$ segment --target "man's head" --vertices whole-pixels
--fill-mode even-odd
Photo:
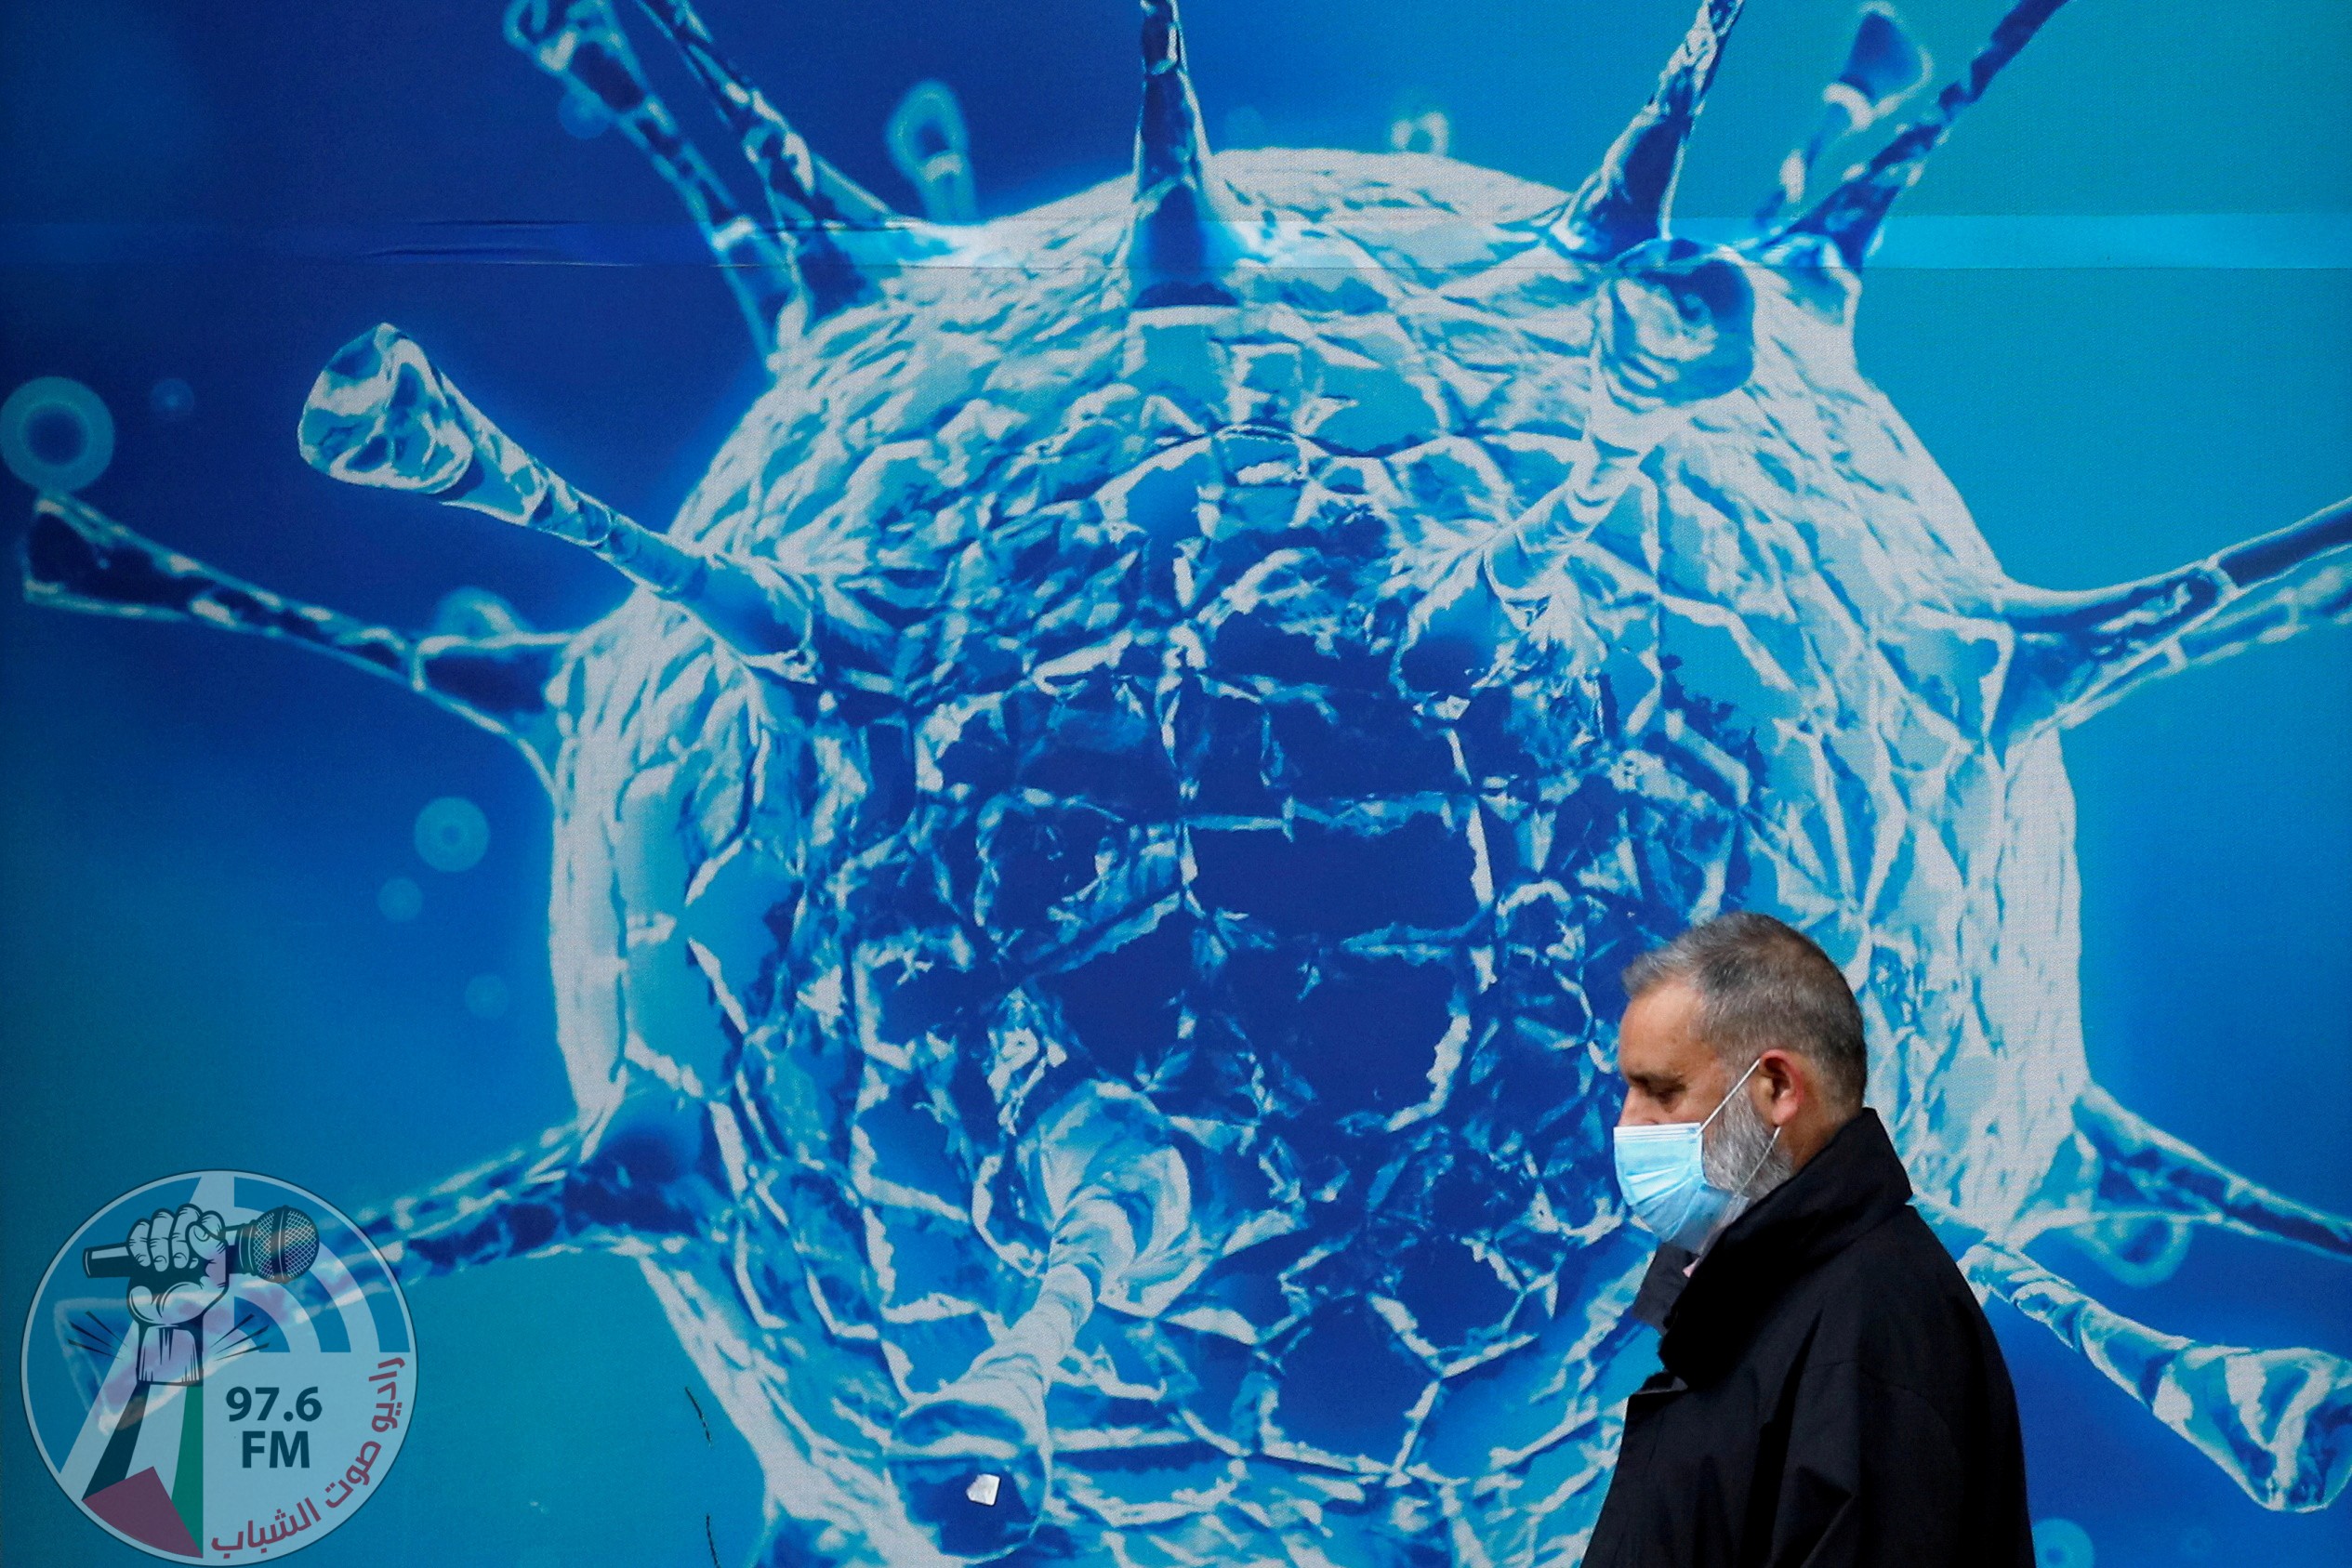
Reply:
[[[1720,1188],[1760,1195],[1804,1164],[1861,1108],[1868,1069],[1862,1015],[1843,974],[1820,948],[1790,927],[1764,915],[1734,912],[1697,927],[1630,965],[1622,976],[1629,1001],[1619,1030],[1619,1066],[1628,1090],[1621,1124],[1631,1126],[1702,1121],[1722,1106],[1706,1147],[1708,1180]]]

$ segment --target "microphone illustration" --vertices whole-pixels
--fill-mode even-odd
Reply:
[[[309,1271],[319,1250],[319,1233],[312,1217],[289,1206],[273,1208],[225,1232],[231,1272],[284,1284]],[[126,1244],[85,1248],[81,1259],[86,1276],[92,1278],[126,1278],[156,1273],[136,1261]]]

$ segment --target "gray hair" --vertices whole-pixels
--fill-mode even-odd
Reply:
[[[1633,961],[1621,974],[1628,1003],[1661,984],[1678,981],[1689,984],[1699,997],[1698,1033],[1727,1064],[1742,1071],[1766,1048],[1780,1048],[1805,1057],[1821,1070],[1829,1092],[1844,1106],[1859,1108],[1867,1085],[1867,1050],[1862,1012],[1842,972],[1818,945],[1783,922],[1760,913],[1736,911],[1705,922]]]

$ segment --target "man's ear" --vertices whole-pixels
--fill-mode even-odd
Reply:
[[[1760,1054],[1755,1074],[1767,1088],[1768,1101],[1764,1113],[1764,1120],[1776,1127],[1785,1127],[1797,1117],[1815,1093],[1806,1063],[1791,1052],[1775,1047]]]

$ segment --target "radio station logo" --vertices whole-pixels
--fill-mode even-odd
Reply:
[[[415,1406],[417,1364],[411,1317],[390,1266],[353,1223],[317,1195],[256,1174],[215,1171],[169,1177],[122,1196],[86,1222],[51,1262],[32,1304],[21,1352],[22,1388],[35,1443],[59,1486],[99,1527],[155,1557],[212,1563],[251,1563],[302,1548],[344,1523],[380,1484],[406,1433]]]

